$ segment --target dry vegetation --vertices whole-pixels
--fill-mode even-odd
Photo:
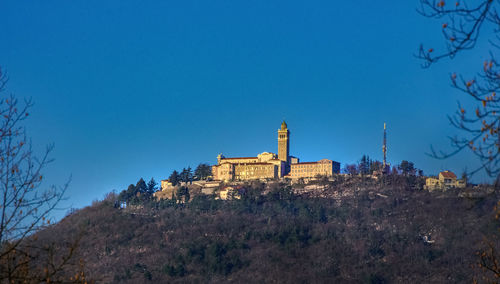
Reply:
[[[146,203],[141,209],[120,209],[115,206],[116,195],[108,195],[106,199],[91,206],[72,213],[58,223],[38,234],[39,241],[45,243],[60,243],[73,238],[80,232],[84,232],[77,253],[78,259],[83,259],[90,273],[88,277],[99,282],[125,282],[132,283],[151,282],[282,282],[286,283],[335,281],[365,283],[408,282],[418,283],[439,282],[468,282],[486,275],[481,269],[472,267],[480,261],[477,252],[486,247],[484,240],[495,242],[499,224],[495,219],[494,207],[498,199],[497,193],[480,194],[474,198],[459,197],[459,192],[433,193],[388,185],[381,187],[379,183],[357,181],[355,188],[327,183],[325,191],[352,190],[353,194],[345,195],[341,201],[335,199],[298,196],[287,186],[275,186],[264,196],[261,192],[270,190],[263,184],[249,184],[241,200],[226,201],[216,200],[211,196],[195,196],[189,204],[178,204],[168,201]]]

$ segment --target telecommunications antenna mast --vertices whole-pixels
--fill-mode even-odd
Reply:
[[[386,126],[386,123],[384,123],[384,127],[383,142],[383,148],[382,146],[383,154],[383,170],[385,173],[387,164],[386,162],[387,146]]]

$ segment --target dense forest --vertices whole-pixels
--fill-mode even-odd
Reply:
[[[88,207],[71,212],[62,221],[36,234],[37,242],[59,244],[78,239],[78,246],[74,255],[85,268],[87,278],[99,282],[132,283],[165,282],[238,282],[323,283],[330,282],[375,283],[408,282],[417,283],[442,282],[469,282],[491,276],[478,266],[482,258],[477,254],[488,248],[488,244],[497,245],[499,223],[495,218],[495,210],[498,194],[494,190],[470,189],[432,193],[393,183],[357,180],[341,183],[329,182],[326,191],[347,191],[352,190],[353,194],[339,199],[299,195],[288,185],[276,183],[271,186],[264,183],[247,184],[240,199],[224,201],[209,195],[196,195],[188,203],[166,200],[160,202],[152,200],[123,209],[116,205],[120,195],[112,193]]]

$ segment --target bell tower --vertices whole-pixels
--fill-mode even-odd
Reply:
[[[287,130],[287,125],[285,121],[283,121],[281,125],[281,129],[278,130],[278,159],[285,162],[288,166],[289,162],[289,141],[290,133],[288,129]]]

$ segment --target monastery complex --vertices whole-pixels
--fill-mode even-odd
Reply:
[[[269,179],[288,178],[294,179],[303,178],[311,178],[319,176],[324,176],[329,177],[336,173],[340,173],[340,163],[331,160],[325,159],[315,162],[299,162],[299,158],[290,156],[289,152],[290,138],[290,132],[287,127],[287,124],[283,121],[281,127],[278,131],[278,154],[268,152],[264,152],[254,157],[234,157],[230,158],[219,154],[217,158],[217,165],[212,166],[212,172],[214,180],[228,181],[235,180]]]
[[[330,177],[340,172],[340,163],[325,158],[315,162],[300,162],[298,157],[290,156],[290,132],[284,120],[277,132],[278,144],[277,154],[269,152],[264,152],[252,157],[226,157],[222,154],[217,155],[217,164],[211,167],[212,176],[204,180],[202,179],[187,181],[181,181],[176,179],[175,183],[167,179],[161,181],[161,191],[155,192],[154,196],[160,199],[167,199],[174,198],[182,187],[189,187],[193,194],[218,194],[216,198],[224,200],[228,199],[239,198],[237,193],[241,186],[241,181],[256,180],[268,181],[272,180],[287,179],[291,184],[303,180],[306,184],[319,177]],[[428,177],[423,188],[430,191],[439,190],[443,191],[453,188],[464,188],[468,185],[465,179],[458,179],[452,171],[443,171],[436,177]],[[383,170],[375,171],[369,177],[376,180],[383,175],[394,175],[389,170],[389,165],[386,161],[386,127],[384,123],[383,162]],[[319,190],[321,186],[314,184],[305,186],[303,190]],[[362,173],[351,174],[345,173],[346,177],[355,175],[362,176]]]

